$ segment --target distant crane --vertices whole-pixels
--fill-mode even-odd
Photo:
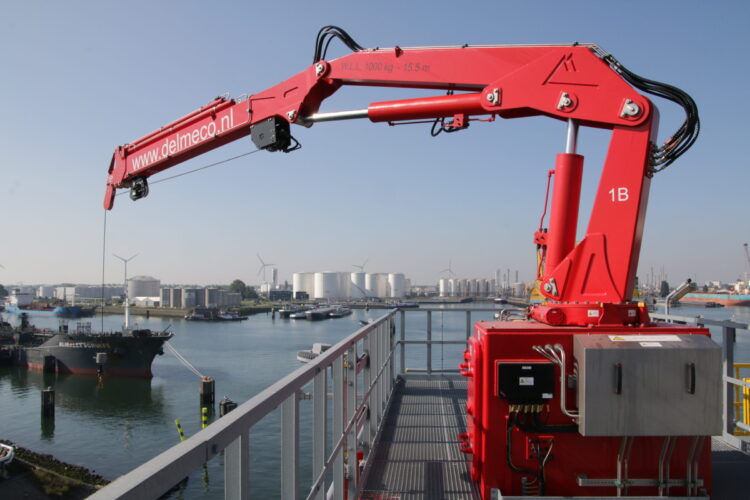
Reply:
[[[455,274],[452,269],[451,264],[451,260],[449,259],[448,267],[440,272],[441,274],[447,272],[450,277],[455,277]]]
[[[367,263],[370,260],[368,259],[367,259],[360,265],[353,264],[352,266],[360,270],[360,272],[364,272],[364,268]]]
[[[275,265],[276,264],[266,264],[263,260],[259,254],[256,254],[258,258],[261,263],[258,273],[259,278],[262,272],[263,276],[263,282],[266,282],[266,277],[265,270],[267,267],[271,267]]]

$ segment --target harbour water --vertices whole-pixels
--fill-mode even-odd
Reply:
[[[154,360],[152,380],[106,377],[101,387],[94,376],[54,376],[12,367],[0,367],[0,437],[41,453],[49,453],[61,460],[90,468],[110,480],[134,468],[179,441],[174,419],[180,419],[186,437],[200,431],[201,424],[198,391],[199,379],[168,352]],[[225,395],[240,404],[299,366],[296,356],[298,350],[309,349],[314,342],[334,344],[360,327],[360,320],[374,319],[384,314],[384,310],[355,310],[351,316],[318,322],[272,319],[271,315],[261,314],[240,322],[208,323],[159,318],[138,317],[131,319],[141,327],[162,330],[170,326],[175,336],[170,343],[202,373],[215,379],[217,403]],[[251,496],[259,498],[273,498],[278,495],[279,415],[275,411],[254,428],[251,437]],[[223,462],[220,456],[192,475],[183,489],[172,494],[172,498],[223,498]],[[432,314],[432,335],[434,340],[459,340],[465,338],[465,313],[451,313],[449,305],[445,311]],[[730,319],[750,324],[750,309],[741,307],[714,309],[679,307],[671,312],[677,315]],[[434,369],[453,369],[460,358],[461,346],[435,346],[432,355]],[[56,414],[53,426],[41,420],[40,391],[48,385],[56,390]],[[303,465],[310,450],[310,403],[301,402],[301,434],[300,451]],[[407,314],[406,328],[410,339],[424,338],[426,314],[414,311]],[[93,329],[115,330],[121,326],[122,315],[90,318]],[[406,367],[424,367],[426,354],[424,348],[408,346]],[[750,361],[750,338],[738,334],[736,361]],[[472,313],[472,321],[489,320],[498,306],[465,304],[472,307],[485,307],[486,311]],[[38,327],[57,328],[59,320],[34,316],[31,321]],[[300,477],[310,479],[311,471],[303,466]],[[713,337],[719,342],[721,338],[718,329]],[[300,494],[309,484],[304,480]],[[76,319],[68,323],[74,329]]]

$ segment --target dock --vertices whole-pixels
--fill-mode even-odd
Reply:
[[[481,312],[476,309],[450,310],[451,314],[465,315],[466,333],[449,339],[433,335],[432,314],[446,314],[444,309],[392,310],[348,336],[316,358],[303,365],[201,431],[121,477],[93,495],[92,499],[135,498],[156,499],[217,455],[223,454],[225,498],[249,498],[251,434],[254,425],[280,407],[280,490],[277,498],[313,500],[355,498],[368,500],[445,499],[479,499],[478,485],[470,480],[467,456],[460,452],[457,435],[466,431],[467,380],[454,369],[461,359],[446,359],[444,364],[433,362],[433,356],[444,347],[465,345],[473,330],[472,314]],[[710,326],[721,329],[724,382],[715,389],[724,395],[722,435],[712,438],[713,500],[747,499],[746,475],[750,469],[750,420],[737,411],[734,395],[750,384],[735,378],[734,347],[736,339],[750,339],[750,326],[730,321],[669,317],[669,322]],[[406,329],[406,315],[426,315],[425,330]],[[309,426],[301,426],[300,405],[307,405],[312,417]],[[302,456],[313,475],[301,477]],[[301,436],[310,437],[309,448],[301,451]],[[638,497],[642,498],[707,498],[705,497]],[[562,497],[548,496],[523,498],[558,499]],[[611,496],[597,498],[616,499],[614,484]],[[406,365],[420,359],[423,365]],[[748,399],[737,400],[741,407]],[[506,500],[522,498],[504,496]]]

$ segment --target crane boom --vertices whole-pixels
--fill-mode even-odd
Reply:
[[[203,153],[249,135],[259,149],[289,152],[296,148],[289,124],[312,126],[315,122],[359,118],[388,123],[430,119],[450,119],[448,127],[465,128],[469,120],[484,115],[509,119],[541,115],[579,125],[612,130],[610,144],[585,237],[575,245],[583,158],[572,148],[558,155],[549,230],[537,232],[534,242],[545,251],[541,291],[553,303],[532,308],[530,316],[550,324],[601,324],[609,321],[635,323],[643,320],[645,311],[627,304],[632,297],[654,158],[652,140],[656,135],[659,111],[627,82],[638,81],[595,45],[483,46],[362,49],[334,60],[316,59],[312,65],[281,83],[240,101],[221,97],[136,141],[117,147],[110,162],[104,204],[106,210],[112,209],[116,188],[130,188],[133,200],[148,194],[148,177]],[[344,86],[389,87],[448,91],[446,95],[368,103],[365,109],[320,114],[321,102]],[[575,303],[605,303],[597,318]],[[666,155],[670,150],[661,149],[659,154]]]

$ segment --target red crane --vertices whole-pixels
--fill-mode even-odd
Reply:
[[[290,123],[309,127],[317,122],[359,118],[388,123],[436,119],[444,130],[464,129],[471,120],[498,116],[509,119],[541,115],[569,122],[568,149],[557,156],[549,228],[536,233],[535,242],[546,256],[541,275],[541,292],[556,304],[531,308],[532,316],[542,322],[561,325],[569,324],[638,323],[648,319],[645,310],[631,303],[652,173],[668,165],[691,144],[697,129],[697,114],[690,98],[680,91],[666,97],[686,104],[689,121],[660,149],[653,146],[659,114],[648,99],[635,91],[628,81],[653,92],[655,83],[636,76],[595,45],[458,47],[363,49],[342,30],[329,26],[320,31],[314,64],[284,82],[242,100],[220,98],[138,140],[116,148],[110,163],[104,207],[111,210],[116,188],[130,188],[132,200],[148,194],[147,177],[249,134],[260,149],[291,152],[297,145],[290,132]],[[612,130],[612,138],[585,238],[575,246],[583,157],[575,153],[578,125]],[[370,103],[365,109],[319,114],[321,102],[344,85],[446,90],[448,95]],[[333,61],[324,60],[325,38],[337,36],[356,51]],[[603,304],[596,316],[580,303]],[[655,94],[664,96],[664,86]]]
[[[540,291],[549,301],[527,308],[524,321],[478,322],[466,352],[461,374],[468,376],[467,433],[459,435],[461,451],[472,455],[471,479],[478,480],[483,498],[488,499],[495,488],[510,496],[533,493],[566,496],[629,495],[668,495],[676,489],[687,496],[699,496],[698,487],[710,490],[710,447],[703,447],[703,437],[721,432],[721,351],[704,328],[652,324],[644,305],[631,302],[652,175],[672,163],[694,143],[699,129],[698,111],[691,97],[674,87],[637,76],[595,45],[482,46],[364,49],[340,28],[327,26],[319,33],[312,65],[287,80],[243,100],[220,98],[134,142],[116,148],[110,163],[104,205],[109,211],[117,188],[130,188],[131,198],[138,199],[148,194],[148,177],[189,159],[248,135],[260,150],[291,152],[298,147],[289,125],[311,126],[320,122],[362,118],[375,122],[398,123],[429,120],[434,133],[465,129],[471,121],[543,116],[568,122],[567,146],[547,176],[554,179],[548,228],[540,226],[533,238],[540,255]],[[575,244],[584,157],[575,153],[579,126],[611,130],[611,139],[585,237]],[[322,101],[345,86],[390,87],[446,91],[443,95],[370,103],[362,109],[319,113]],[[685,122],[663,146],[655,147],[659,111],[635,89],[677,102],[686,112]],[[354,53],[329,61],[324,56],[331,39],[340,38]]]

